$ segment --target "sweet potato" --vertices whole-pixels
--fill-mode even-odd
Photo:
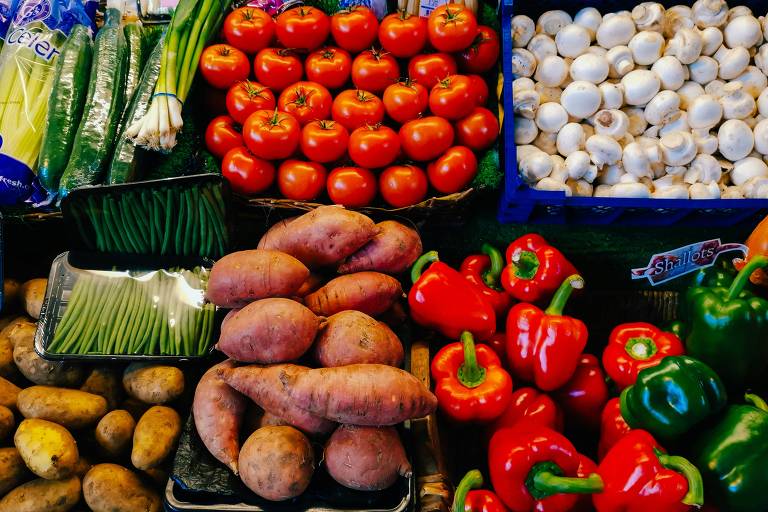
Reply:
[[[286,426],[268,426],[257,430],[244,442],[239,458],[240,475],[243,482],[247,487],[260,496],[271,501],[282,501],[301,495],[310,483],[314,470],[314,453],[309,441],[299,430]]]
[[[326,324],[317,338],[314,346],[315,358],[323,367],[330,367],[364,363],[373,363],[394,366],[400,366],[403,360],[404,352],[401,342],[392,330],[385,324],[359,311],[344,311],[328,317]]]
[[[323,284],[323,278],[318,274],[314,273],[310,273],[307,278],[301,286],[295,293],[296,297],[302,298],[320,288]]]
[[[88,472],[83,480],[83,495],[86,503],[93,512],[160,512],[162,508],[162,502],[156,492],[144,484],[135,473],[121,466],[114,464],[97,464]]]
[[[271,297],[287,297],[293,295],[302,285],[309,275],[309,270],[297,259],[280,251],[256,249],[236,252],[226,255],[213,265],[209,278],[206,295],[209,300],[218,306],[229,308],[241,307],[255,300]]]
[[[181,396],[184,390],[185,381],[183,372],[177,367],[147,363],[132,363],[124,371],[122,380],[123,386],[128,395],[149,404],[164,404],[172,401]]]
[[[293,256],[311,269],[336,265],[362,247],[378,233],[378,229],[371,219],[362,214],[345,209],[339,206],[321,206],[288,222],[283,221],[268,231],[259,242],[258,248],[279,250]]]
[[[132,465],[138,469],[144,470],[158,466],[172,453],[181,434],[181,418],[174,409],[164,406],[154,406],[147,410],[137,423],[134,430],[131,457]]]
[[[341,423],[372,426],[394,425],[407,419],[422,417],[436,411],[437,399],[416,377],[403,370],[389,366],[374,364],[358,364],[340,367],[315,369],[289,374],[281,375],[280,383],[295,405],[318,416]]]
[[[0,512],[68,512],[80,501],[81,487],[80,477],[72,476],[66,479],[53,481],[40,478],[26,483],[14,489],[0,500]]]
[[[47,279],[43,278],[35,278],[27,281],[21,285],[20,291],[25,311],[30,316],[35,319],[39,319],[40,313],[46,290],[47,283]]]
[[[218,368],[234,368],[234,361],[227,360],[210,368],[203,376],[199,382],[195,391],[192,408],[196,429],[203,443],[211,454],[218,460],[229,467],[234,473],[238,474],[237,462],[240,448],[239,439],[240,429],[248,402],[245,396],[236,391],[219,377]]]
[[[357,310],[372,316],[378,315],[389,309],[403,294],[400,282],[389,275],[368,271],[340,276],[326,283],[323,287],[303,298],[305,305],[317,315],[328,316],[347,310]]]
[[[114,457],[118,456],[126,452],[131,445],[134,433],[136,422],[128,411],[118,409],[110,412],[103,417],[96,426],[95,435],[96,440],[101,447],[110,455]]]
[[[4,406],[12,410],[16,410],[16,405],[17,397],[21,389],[11,382],[4,378],[0,377],[0,405]]]
[[[9,448],[0,448],[0,496],[6,493],[23,482],[33,477],[32,473],[28,469],[18,451],[14,446]]]
[[[97,367],[92,369],[85,381],[81,386],[79,390],[101,396],[106,400],[109,411],[116,409],[123,396],[123,390],[120,371],[113,367]]]
[[[226,321],[222,328],[216,348],[237,361],[263,363],[261,364],[284,362],[296,359],[305,353],[311,346],[322,321],[307,308],[292,300],[281,298],[269,298],[250,303]]]
[[[267,367],[249,366],[234,368],[220,368],[216,371],[228,385],[247,396],[254,402],[267,412],[283,419],[291,425],[307,433],[326,433],[332,431],[333,423],[308,412],[296,406],[287,395],[282,384],[283,379],[290,380],[301,374],[310,370],[305,367],[288,364],[281,364]]]
[[[22,374],[29,380],[38,385],[73,387],[77,386],[82,382],[83,376],[82,366],[70,363],[49,361],[40,357],[34,350],[34,337],[35,329],[22,325],[11,333],[11,340],[14,345],[13,358],[16,365]]]
[[[20,413],[26,418],[38,418],[55,422],[69,429],[77,429],[95,424],[99,419],[107,413],[107,403],[104,397],[78,390],[46,386],[32,386],[19,392],[17,399],[17,406]]]
[[[405,272],[416,260],[422,252],[422,245],[420,237],[417,231],[396,221],[384,221],[375,225],[379,228],[379,233],[364,246],[345,260],[338,268],[338,273],[345,274],[363,271],[375,271],[390,274],[399,274]]]
[[[342,485],[356,490],[373,491],[386,489],[395,483],[399,475],[410,477],[412,470],[395,427],[372,427],[348,425],[341,425],[331,436],[326,444],[324,454],[324,462],[331,477]]]
[[[6,439],[9,435],[13,433],[15,428],[15,420],[13,412],[7,406],[0,405],[0,441]]]

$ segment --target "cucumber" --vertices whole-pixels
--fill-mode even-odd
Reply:
[[[49,194],[54,195],[58,189],[60,179],[67,165],[72,149],[77,127],[84,109],[87,90],[87,85],[92,59],[92,43],[87,26],[77,24],[73,27],[69,37],[64,44],[55,66],[53,83],[49,102],[49,106],[39,158],[38,181]]]
[[[145,58],[144,52],[142,28],[136,23],[131,23],[124,26],[124,36],[127,44],[128,52],[128,59],[125,88],[123,98],[123,106],[127,107],[140,80]]]
[[[75,187],[99,183],[108,162],[115,139],[123,103],[123,92],[127,69],[127,46],[120,22],[121,14],[118,9],[108,8],[105,13],[104,24],[95,39],[93,61],[85,110],[79,126],[71,157],[62,177],[59,189],[59,195],[62,199]]]

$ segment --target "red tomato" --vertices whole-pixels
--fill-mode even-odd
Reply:
[[[352,53],[358,53],[367,48],[370,48],[377,36],[378,28],[378,20],[372,11],[366,7],[357,5],[338,12],[331,17],[331,33],[338,46]]]
[[[334,100],[332,106],[332,118],[350,131],[362,126],[379,124],[383,120],[384,114],[384,106],[380,99],[376,96],[366,91],[360,90],[347,90],[338,94]]]
[[[428,95],[425,87],[413,81],[408,80],[388,86],[383,95],[383,100],[384,106],[389,117],[401,124],[413,119],[417,118],[426,112],[428,99]]]
[[[404,123],[399,132],[401,147],[406,156],[413,160],[422,161],[434,160],[452,145],[454,137],[454,129],[448,121],[440,117],[429,116]]]
[[[498,120],[494,114],[486,108],[476,107],[468,116],[458,121],[455,126],[456,135],[458,144],[468,147],[475,151],[479,151],[489,148],[496,140],[499,134],[499,124]]]
[[[391,14],[385,17],[380,24],[378,33],[379,41],[383,48],[396,57],[401,58],[406,58],[411,57],[421,52],[426,43],[427,37],[427,21],[419,16],[411,15],[402,10],[401,12]]]
[[[313,121],[305,125],[302,130],[300,144],[302,152],[309,160],[322,163],[332,162],[341,159],[346,153],[349,139],[349,135],[345,127],[337,122],[326,120]]]
[[[335,204],[340,204],[347,207],[361,207],[366,206],[372,202],[376,194],[376,178],[370,170],[357,167],[340,167],[331,171],[327,183],[327,191],[330,198]]]
[[[375,50],[366,50],[358,55],[353,61],[351,75],[353,84],[356,88],[372,92],[375,94],[380,94],[390,85],[398,81],[400,74],[398,64],[394,57],[384,52]]]
[[[485,73],[494,67],[498,61],[499,53],[499,40],[498,35],[492,28],[485,26],[479,26],[477,35],[472,44],[457,56],[458,63],[463,71],[470,73]]]
[[[330,47],[326,47],[313,52],[306,58],[305,65],[305,71],[308,80],[319,83],[329,89],[337,89],[346,84],[349,79],[351,70],[352,62],[350,54],[345,50],[338,48]]]
[[[303,6],[298,6],[282,12],[276,19],[276,33],[278,41],[286,48],[303,49],[311,51],[323,45],[330,32],[330,18],[318,8]]]
[[[208,47],[202,53],[200,60],[200,70],[205,80],[211,85],[220,89],[227,89],[237,82],[248,79],[250,68],[248,58],[243,52],[232,46],[225,44],[217,44]]]
[[[205,134],[205,141],[207,149],[214,155],[219,158],[223,158],[226,153],[232,149],[243,145],[243,138],[235,121],[229,116],[223,115],[215,118],[208,124]]]
[[[463,5],[457,4],[444,4],[437,7],[429,16],[427,21],[429,42],[432,46],[439,51],[448,53],[459,52],[470,46],[477,35],[478,27],[475,15],[470,9]]]
[[[396,208],[406,207],[420,202],[425,198],[428,187],[427,176],[423,170],[413,165],[390,166],[383,171],[379,178],[379,188],[382,196],[387,203]]]
[[[330,94],[326,88],[319,84],[314,82],[303,81],[295,83],[284,90],[280,95],[278,99],[278,109],[285,112],[291,113],[302,126],[314,120],[325,119],[330,118],[331,111],[332,99]]]
[[[243,124],[249,115],[258,110],[274,110],[276,103],[274,95],[269,89],[256,82],[246,80],[232,86],[229,90],[226,97],[226,107],[228,112],[236,122]]]
[[[408,69],[408,76],[422,85],[429,90],[441,79],[457,74],[457,68],[456,63],[452,56],[444,53],[434,53],[430,54],[415,55],[409,62]]]
[[[369,126],[359,127],[350,134],[348,150],[350,158],[359,166],[367,168],[379,168],[387,166],[395,160],[399,154],[400,146],[398,134],[389,127],[379,125]]]
[[[432,89],[429,96],[429,107],[433,114],[440,116],[453,121],[463,118],[471,112],[476,105],[476,97],[472,88],[472,82],[468,77],[461,75],[453,75],[439,81]]]
[[[325,168],[318,163],[290,159],[283,162],[278,169],[278,186],[282,195],[289,199],[305,201],[313,200],[319,196],[325,187],[327,174]]]
[[[461,146],[456,146],[449,149],[441,156],[436,160],[428,165],[427,172],[430,182],[435,189],[445,194],[451,194],[464,190],[477,173],[477,161],[473,152],[468,148]]]
[[[257,156],[269,160],[283,159],[292,155],[298,146],[300,131],[299,122],[289,113],[261,110],[250,115],[243,126],[243,138],[247,147]]]
[[[484,106],[486,103],[489,95],[489,91],[488,86],[484,79],[478,75],[467,75],[470,80],[472,84],[473,94],[476,98],[476,104],[479,106]]]
[[[235,192],[246,195],[261,193],[268,189],[273,183],[275,176],[275,168],[270,162],[257,157],[251,153],[244,147],[236,147],[227,152],[222,161],[222,174],[229,182]]]
[[[258,52],[254,60],[254,72],[258,82],[275,91],[279,92],[295,82],[301,80],[303,73],[303,68],[301,62],[294,53],[289,50],[272,48],[267,48]]]
[[[274,37],[275,31],[275,24],[272,18],[264,11],[255,7],[246,6],[234,10],[226,17],[223,26],[224,37],[229,44],[247,53],[254,54],[269,45]]]

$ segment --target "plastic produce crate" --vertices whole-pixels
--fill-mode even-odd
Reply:
[[[511,57],[512,48],[511,19],[513,15],[524,14],[536,21],[539,15],[549,10],[561,9],[573,15],[580,9],[586,7],[596,7],[602,14],[623,10],[630,10],[642,0],[583,0],[577,3],[560,0],[528,0],[515,3],[511,0],[503,0],[501,10],[502,30],[503,103],[505,113],[503,125],[503,147],[502,156],[505,173],[505,181],[498,213],[499,221],[509,223],[527,223],[615,224],[656,226],[675,225],[704,226],[727,226],[751,219],[768,211],[768,199],[725,199],[703,200],[625,198],[585,197],[566,197],[563,192],[541,191],[529,187],[519,176],[514,139]],[[767,15],[768,5],[764,0],[729,1],[729,6],[744,5],[752,9],[756,16]],[[660,0],[667,7],[683,4],[691,6],[694,0]]]

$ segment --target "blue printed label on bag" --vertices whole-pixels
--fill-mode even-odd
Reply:
[[[653,287],[699,269],[713,266],[720,253],[737,250],[747,254],[747,247],[739,243],[730,243],[722,244],[720,239],[713,239],[692,244],[666,252],[653,255],[646,267],[631,269],[631,276],[633,280],[647,278]]]

